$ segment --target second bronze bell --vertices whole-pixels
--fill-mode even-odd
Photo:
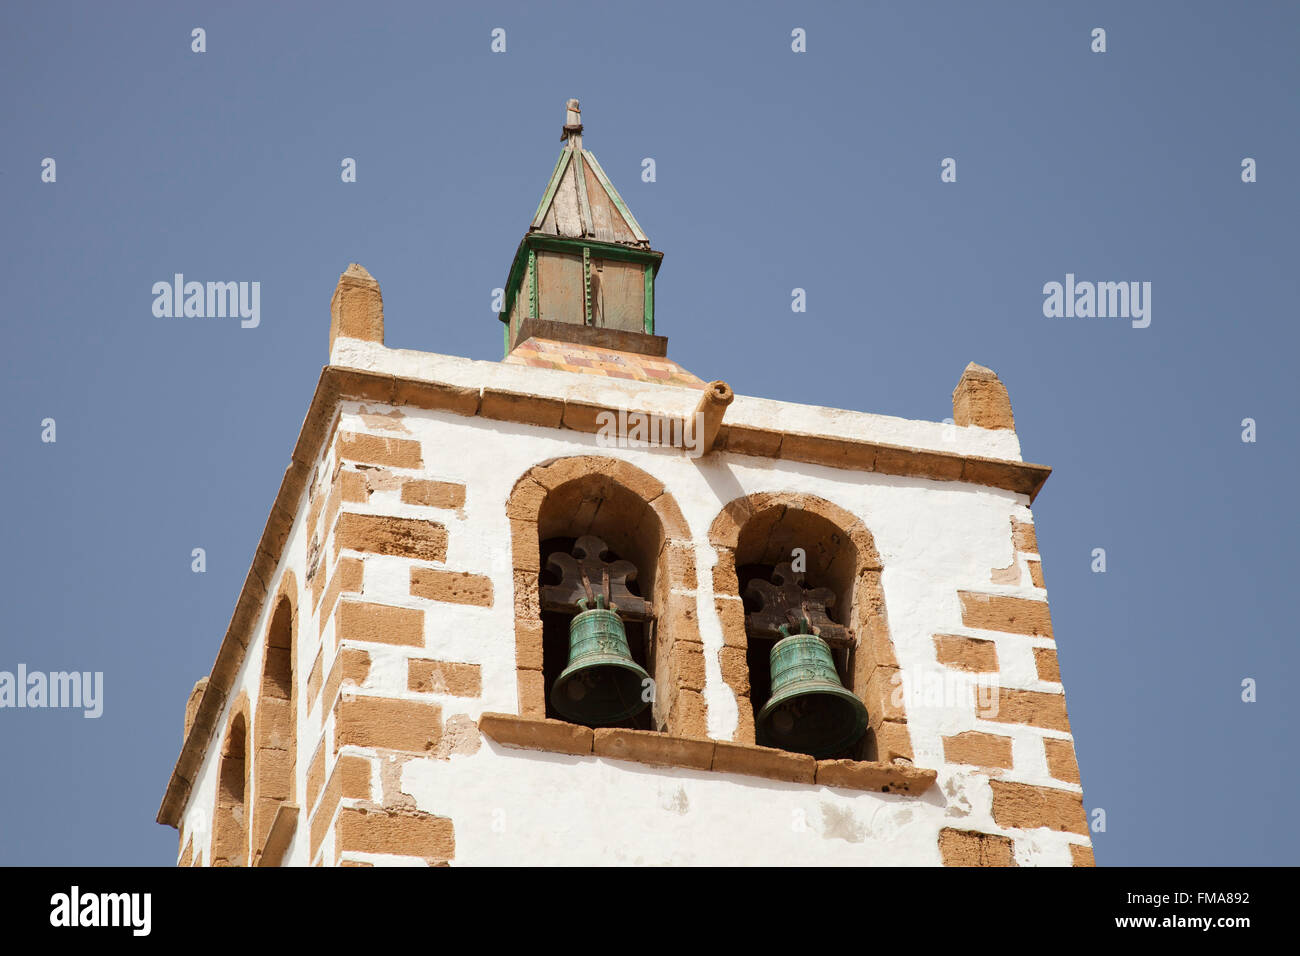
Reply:
[[[841,683],[828,645],[805,624],[801,624],[799,633],[790,634],[788,626],[780,628],[784,636],[770,651],[772,695],[757,716],[758,743],[824,758],[844,751],[860,739],[868,727],[868,713],[862,701]]]

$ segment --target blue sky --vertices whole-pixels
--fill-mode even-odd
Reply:
[[[678,363],[746,394],[936,421],[951,415],[950,393],[968,360],[993,367],[1009,388],[1025,458],[1056,468],[1034,509],[1088,808],[1106,810],[1107,831],[1093,835],[1099,864],[1280,864],[1297,862],[1294,674],[1300,664],[1293,595],[1297,451],[1296,353],[1300,6],[1294,3],[896,3],[698,4],[5,4],[0,15],[0,276],[4,288],[0,490],[7,505],[0,562],[0,669],[104,671],[104,714],[0,709],[0,863],[171,864],[177,835],[153,820],[180,743],[184,703],[193,681],[209,671],[327,352],[330,293],[348,262],[362,262],[383,285],[388,345],[497,360],[502,333],[489,308],[557,157],[565,98],[581,98],[586,140],[665,259],[656,290],[657,323]],[[260,281],[262,324],[154,318],[151,286],[180,272],[194,279]],[[1066,277],[1152,283],[1152,323],[1043,317],[1043,286]],[[340,182],[342,158],[357,159],[358,182]],[[192,548],[207,549],[207,573],[190,572]],[[957,159],[957,183],[939,182],[944,157]],[[1107,30],[1107,53],[1090,52],[1092,28]],[[793,287],[806,289],[808,312],[790,312]],[[1258,182],[1241,182],[1242,158],[1257,160]],[[207,52],[190,52],[192,28],[206,29]],[[1258,680],[1258,701],[1241,702],[1242,679]],[[790,51],[793,28],[807,30],[807,53]],[[41,442],[42,419],[57,420],[57,443]],[[42,158],[56,159],[57,182],[41,182]],[[642,158],[655,158],[657,181],[641,182]],[[506,53],[489,51],[496,27],[506,29]],[[1097,547],[1106,548],[1107,573],[1089,570]],[[1257,442],[1240,440],[1245,417],[1257,421]]]

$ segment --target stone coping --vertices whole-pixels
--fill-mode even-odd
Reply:
[[[484,361],[423,351],[388,348],[377,342],[340,337],[331,353],[331,366],[457,389],[519,393],[560,401],[578,401],[626,411],[653,411],[666,418],[690,415],[699,402],[698,389],[668,382],[635,381],[556,369],[530,368],[504,361]],[[873,442],[913,449],[981,456],[997,460],[1023,461],[1020,442],[1013,429],[990,429],[972,425],[959,425],[741,394],[737,394],[725,417],[728,425],[763,430],[776,427],[802,434]],[[710,373],[710,378],[726,377]]]
[[[483,735],[506,747],[638,762],[653,765],[754,776],[781,781],[877,792],[915,795],[925,792],[934,783],[938,771],[899,764],[848,760],[817,760],[809,756],[766,747],[722,741],[671,736],[651,731],[610,728],[592,728],[551,719],[528,718],[498,713],[483,713],[477,723]]]
[[[156,818],[159,823],[177,827],[210,740],[218,733],[219,720],[282,557],[301,499],[342,400],[363,400],[591,433],[600,430],[596,416],[603,411],[618,411],[612,405],[544,396],[498,388],[463,386],[330,364],[324,368],[228,626],[170,779]],[[828,436],[752,427],[723,422],[714,447],[730,453],[804,462],[857,471],[978,484],[1024,494],[1032,502],[1052,469],[1032,463]]]

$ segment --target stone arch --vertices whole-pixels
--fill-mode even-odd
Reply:
[[[248,839],[247,832],[250,735],[249,702],[246,693],[241,692],[231,710],[220,751],[210,862],[214,866],[244,866],[248,860]]]
[[[634,562],[644,577],[643,594],[654,606],[653,675],[656,682],[653,725],[676,736],[705,737],[704,664],[695,605],[696,580],[694,554],[688,526],[676,502],[661,481],[637,467],[616,458],[586,455],[554,459],[538,464],[518,479],[508,499],[514,574],[517,682],[521,717],[546,717],[546,673],[539,589],[542,541],[561,535],[576,537],[588,532],[603,537],[612,549]]]
[[[714,576],[715,599],[724,630],[723,678],[736,696],[740,720],[735,737],[738,742],[755,743],[745,616],[737,569],[747,564],[774,564],[789,560],[793,547],[805,549],[809,579],[833,588],[839,599],[830,617],[850,629],[856,641],[850,657],[846,683],[867,705],[871,725],[854,756],[867,760],[913,759],[901,695],[894,694],[898,666],[890,636],[881,581],[882,563],[870,531],[861,520],[843,508],[818,496],[792,492],[763,492],[742,496],[726,504],[712,523],[708,537],[717,554]]]
[[[293,800],[295,785],[297,693],[295,672],[298,624],[296,579],[292,571],[285,571],[272,606],[273,610],[265,637],[258,701],[254,714],[254,733],[252,840],[254,860],[260,855],[278,807]]]

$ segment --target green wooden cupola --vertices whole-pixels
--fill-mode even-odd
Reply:
[[[593,154],[583,147],[579,100],[571,99],[566,102],[566,120],[561,137],[565,143],[527,234],[519,245],[511,265],[500,319],[505,325],[505,349],[508,354],[516,345],[534,336],[658,355],[664,355],[667,341],[654,333],[654,282],[663,254],[651,249],[647,237]]]

